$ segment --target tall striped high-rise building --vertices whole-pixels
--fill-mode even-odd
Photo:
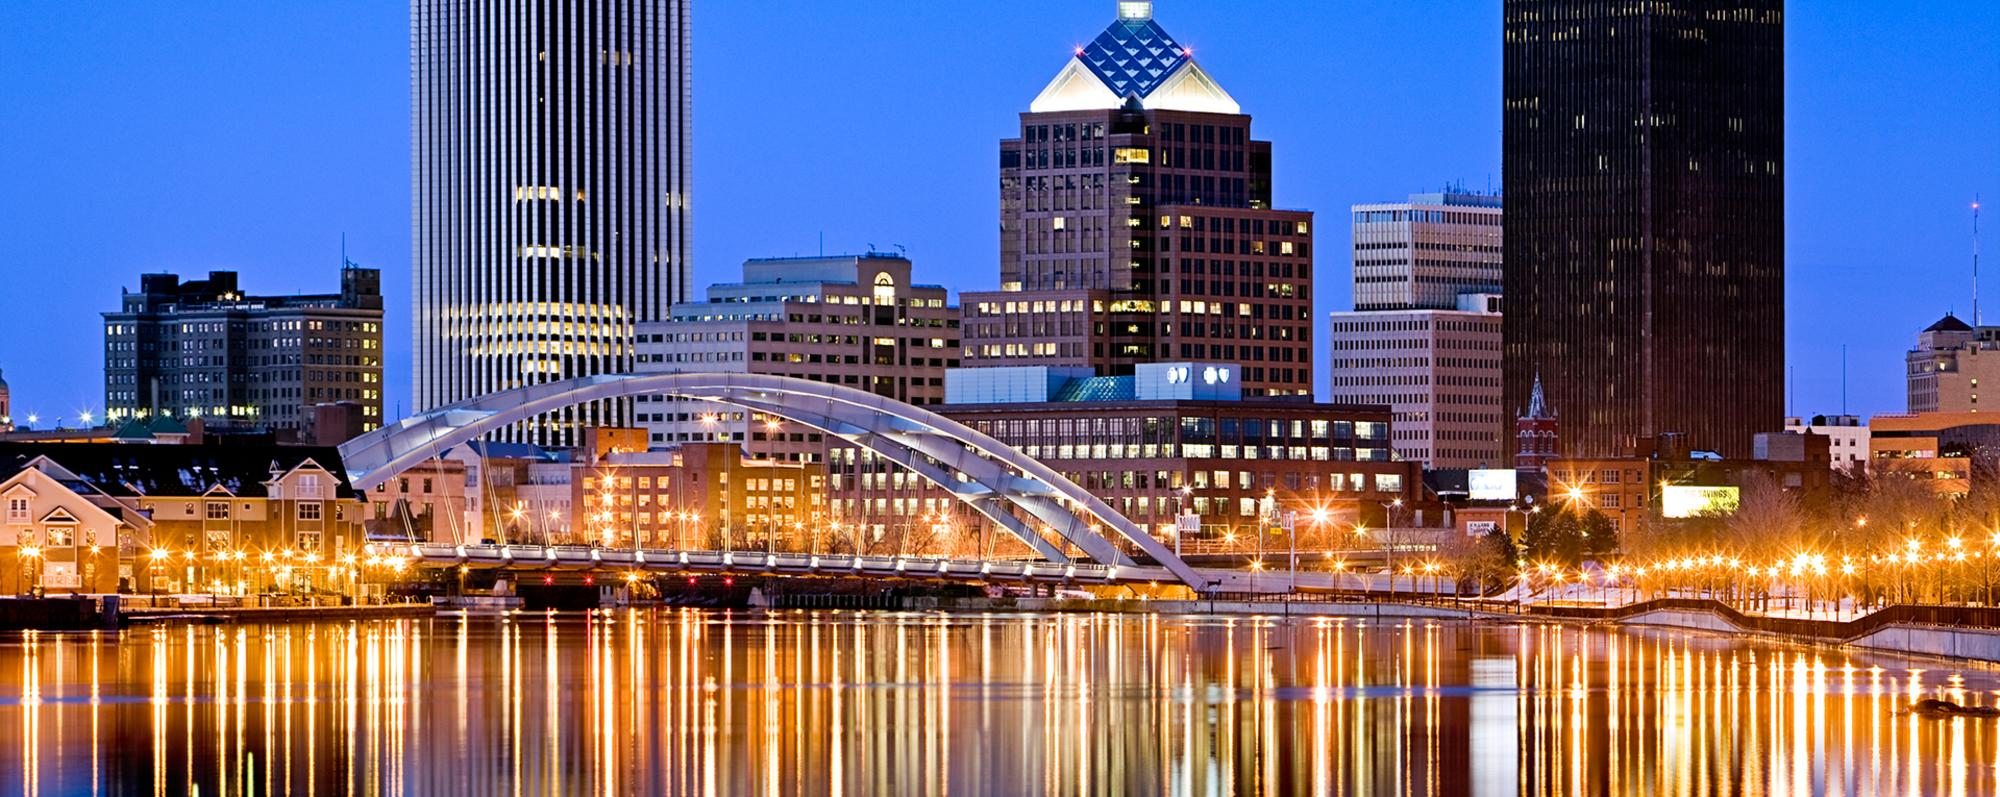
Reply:
[[[413,267],[413,409],[422,411],[505,389],[587,375],[633,371],[633,325],[665,318],[671,305],[685,299],[689,277],[690,25],[686,0],[567,0],[563,3],[411,0]],[[571,408],[505,431],[502,438],[548,445],[574,444],[580,427],[631,423],[629,404],[610,402]]]

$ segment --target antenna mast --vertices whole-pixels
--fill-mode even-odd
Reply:
[[[1972,207],[1973,250],[1972,259],[1973,292],[1972,297],[1972,324],[1975,328],[1981,325],[1978,298],[1980,249],[1979,222],[1980,202],[1977,193]]]

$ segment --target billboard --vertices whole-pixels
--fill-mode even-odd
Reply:
[[[1517,472],[1512,469],[1475,469],[1468,472],[1469,499],[1473,500],[1514,501],[1517,497]]]
[[[1740,489],[1732,486],[1703,486],[1667,485],[1662,488],[1661,503],[1661,514],[1667,518],[1688,518],[1702,516],[1732,514],[1740,505]]]

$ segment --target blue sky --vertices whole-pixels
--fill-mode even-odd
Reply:
[[[288,3],[206,0],[199,3],[12,3],[0,5],[0,108],[0,219],[8,241],[0,299],[0,366],[14,390],[17,415],[102,409],[99,314],[143,271],[237,269],[251,292],[332,291],[343,232],[353,259],[383,268],[390,297],[389,406],[407,405],[409,240],[408,5],[397,2]],[[985,4],[905,0],[696,0],[694,249],[698,285],[731,278],[745,257],[814,253],[823,232],[829,252],[907,246],[922,279],[967,291],[997,284],[997,142],[1078,43],[1089,40],[1114,16],[1112,0]],[[1977,191],[2000,207],[2000,4],[1967,0],[1888,4],[1875,0],[1795,1],[1788,23],[1789,342],[1801,413],[1839,410],[1841,346],[1849,347],[1848,409],[1865,414],[1903,409],[1902,350],[1942,312],[1969,308],[1969,201]],[[1462,182],[1478,189],[1499,182],[1500,0],[1159,0],[1157,16],[1255,117],[1256,135],[1276,142],[1278,203],[1321,212],[1318,314],[1349,307],[1346,206]],[[1988,317],[2000,322],[2000,211],[1988,225]]]

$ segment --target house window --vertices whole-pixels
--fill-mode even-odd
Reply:
[[[298,504],[297,513],[297,519],[303,521],[320,521],[322,514],[322,508],[320,504],[315,502],[307,502]]]
[[[226,531],[210,531],[205,534],[206,549],[212,551],[227,550],[231,545],[231,535]]]
[[[27,524],[31,522],[30,507],[30,501],[26,498],[9,498],[7,504],[6,522],[10,524]]]
[[[300,551],[312,552],[316,552],[320,550],[320,534],[315,532],[306,532],[298,535],[298,543]]]
[[[206,517],[210,520],[227,520],[230,516],[227,502],[208,502],[206,505]]]
[[[74,547],[76,527],[72,526],[51,526],[47,528],[46,543],[47,547]]]
[[[302,474],[299,478],[300,499],[318,499],[322,497],[320,479],[317,474]]]

